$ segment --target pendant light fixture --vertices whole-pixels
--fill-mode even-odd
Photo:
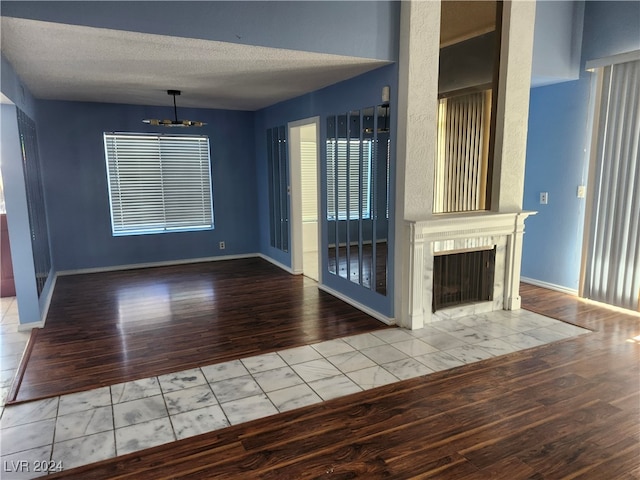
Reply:
[[[173,96],[174,116],[174,120],[170,120],[166,119],[162,120],[156,119],[144,119],[143,123],[149,124],[154,126],[177,127],[201,127],[207,124],[199,121],[187,120],[179,120],[177,115],[176,96],[181,94],[181,90],[167,90],[167,94]]]

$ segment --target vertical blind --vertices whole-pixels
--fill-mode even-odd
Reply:
[[[454,97],[441,99],[439,105],[438,143],[434,191],[434,213],[442,213],[483,210],[485,206],[488,163],[488,145],[490,121],[491,90],[461,95]]]
[[[599,100],[599,111],[596,115],[594,133],[597,137],[593,157],[591,208],[585,253],[585,268],[582,289],[584,297],[629,309],[640,310],[640,85],[640,60],[604,67],[601,71],[601,94]]]
[[[139,134],[122,134],[104,133],[104,140],[109,188],[113,235],[128,235],[211,229],[213,228],[213,214],[209,142],[207,136],[190,136]]]
[[[372,142],[368,140],[352,140],[340,139],[327,141],[327,178],[328,200],[327,210],[328,220],[340,220],[366,218],[370,218],[371,180],[371,154]],[[363,211],[360,218],[360,207]],[[338,181],[336,186],[336,173]],[[337,205],[334,203],[337,197]]]

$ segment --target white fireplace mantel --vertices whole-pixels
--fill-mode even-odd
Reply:
[[[474,250],[497,247],[498,253],[496,264],[494,296],[497,291],[503,295],[492,305],[509,310],[520,308],[519,288],[524,227],[525,218],[537,212],[528,211],[510,212],[488,212],[484,211],[434,215],[427,219],[406,220],[406,225],[409,230],[410,244],[410,281],[409,328],[416,329],[421,328],[433,320],[431,311],[433,278],[433,257],[438,254],[457,251]]]

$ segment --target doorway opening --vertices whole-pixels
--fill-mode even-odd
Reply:
[[[11,254],[8,231],[8,225],[6,215],[2,176],[0,171],[0,297],[12,297],[16,295]]]
[[[318,149],[319,117],[289,123],[289,150],[291,178],[292,251],[292,266],[294,273],[301,274],[321,283],[319,242],[320,234],[319,208],[318,165],[319,153]]]

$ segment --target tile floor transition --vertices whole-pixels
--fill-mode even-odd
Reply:
[[[588,330],[523,310],[496,312],[434,323],[420,330],[391,329],[342,338],[242,359],[57,397],[6,407],[0,420],[3,479],[34,478],[41,473],[15,471],[20,462],[51,462],[52,466],[67,469],[136,451],[368,389],[583,334]],[[15,337],[16,342],[2,343],[3,377],[2,387],[7,389],[4,372],[14,369],[4,367],[5,356],[11,366],[19,360],[17,343],[23,338]],[[10,327],[5,331],[4,315],[2,336],[16,334]],[[16,302],[8,304],[6,315],[13,307]]]

